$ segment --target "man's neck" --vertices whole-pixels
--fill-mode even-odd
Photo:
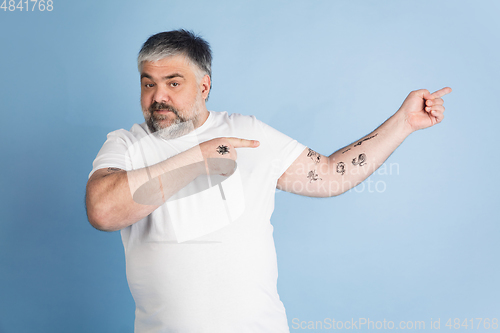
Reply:
[[[205,123],[208,118],[210,113],[205,106],[197,118],[195,124],[194,123],[194,128],[196,129],[200,127]]]

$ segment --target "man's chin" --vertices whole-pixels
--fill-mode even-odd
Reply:
[[[167,126],[157,127],[159,129],[154,134],[164,139],[173,139],[187,134],[194,130],[194,125],[192,121],[185,121],[187,122],[172,123]]]
[[[154,121],[155,127],[158,131],[167,129],[171,127],[171,126],[175,126],[178,122],[174,120],[166,119],[162,119],[160,120],[156,120]]]

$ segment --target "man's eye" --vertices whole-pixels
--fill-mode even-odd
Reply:
[[[171,85],[172,87],[176,87],[180,84],[176,82],[172,82]]]
[[[150,88],[154,86],[154,84],[150,84],[152,83],[148,84],[145,84],[145,86],[146,88]]]

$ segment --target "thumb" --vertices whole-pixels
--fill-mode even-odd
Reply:
[[[426,100],[433,100],[434,98],[434,97],[428,90],[424,89],[420,91],[422,91],[422,97]]]

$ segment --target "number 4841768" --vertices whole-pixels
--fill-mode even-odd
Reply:
[[[24,11],[22,10],[29,11],[31,6],[31,11],[53,11],[53,0],[44,1],[46,0],[21,0],[16,4],[16,0],[4,0],[0,6],[0,9],[12,11],[17,11],[15,10]]]
[[[482,328],[487,329],[498,329],[499,327],[498,318],[471,318],[469,319],[465,318],[462,322],[460,318],[454,318],[453,323],[451,318],[446,322],[446,326],[450,329],[468,329],[470,326],[470,329],[478,329]],[[478,324],[474,327],[474,323]],[[469,327],[468,322],[471,322]]]

